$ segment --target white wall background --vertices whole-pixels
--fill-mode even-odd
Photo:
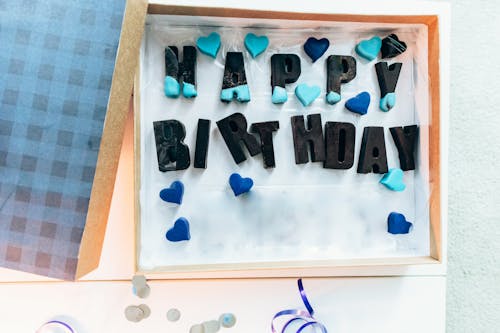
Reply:
[[[449,184],[449,256],[447,302],[447,332],[496,333],[500,332],[500,106],[500,0],[451,0],[452,10],[451,94]]]

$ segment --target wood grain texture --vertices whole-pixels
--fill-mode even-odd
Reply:
[[[123,136],[129,107],[130,96],[132,91],[135,72],[138,62],[139,49],[143,33],[147,4],[147,0],[128,0],[126,6],[111,88],[107,112],[105,120],[98,158],[87,218],[80,248],[76,277],[79,278],[96,268],[99,263],[113,192]]]

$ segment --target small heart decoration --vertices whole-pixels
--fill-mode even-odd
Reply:
[[[183,85],[182,92],[184,97],[188,98],[192,98],[197,96],[197,92],[195,87],[194,85],[190,83],[184,82]]]
[[[184,191],[184,186],[182,182],[178,181],[174,181],[170,186],[169,188],[166,188],[160,191],[159,195],[162,200],[168,202],[175,203],[180,205],[182,202],[183,195]]]
[[[315,85],[310,86],[304,83],[298,85],[295,90],[295,93],[297,97],[303,105],[303,106],[307,106],[309,105],[320,95],[321,91],[320,87]]]
[[[388,232],[392,234],[408,234],[414,225],[412,223],[407,221],[404,215],[396,212],[391,212],[388,217],[387,224],[388,222]]]
[[[275,104],[282,104],[286,102],[288,98],[287,92],[285,88],[279,86],[275,86],[273,90],[272,97],[272,103]]]
[[[380,51],[382,44],[382,40],[377,36],[375,36],[368,40],[364,40],[359,43],[358,44],[355,49],[358,55],[370,61],[374,60],[377,56]]]
[[[370,103],[370,94],[367,92],[362,92],[356,96],[346,101],[345,106],[349,111],[363,115],[367,114],[369,105]]]
[[[380,183],[382,184],[389,189],[393,191],[397,191],[399,192],[405,190],[406,187],[403,181],[403,178],[404,174],[402,170],[398,168],[391,168],[388,173],[387,173],[381,178]]]
[[[181,241],[190,240],[191,236],[190,235],[190,230],[189,223],[187,219],[183,217],[180,217],[175,221],[174,226],[167,231],[166,235],[166,239],[172,242],[177,242]]]
[[[253,180],[250,178],[245,178],[241,177],[238,173],[232,173],[229,179],[229,183],[232,190],[235,196],[238,196],[244,193],[246,193],[250,191],[250,190],[253,186]]]
[[[180,94],[180,85],[176,78],[170,76],[166,76],[164,82],[164,90],[165,96],[172,98],[177,98]]]
[[[259,55],[265,51],[269,44],[269,40],[267,36],[256,36],[256,35],[252,33],[248,33],[245,38],[244,41],[245,46],[250,54],[251,54],[252,58],[256,58]]]
[[[396,102],[396,97],[395,93],[387,93],[385,96],[380,99],[380,101],[379,106],[382,111],[387,112],[395,106]]]
[[[391,34],[383,39],[382,40],[381,51],[382,59],[395,57],[405,52],[407,48],[407,46],[405,42],[399,40],[398,36],[395,34]]]
[[[339,93],[332,91],[331,91],[327,94],[326,99],[327,103],[333,105],[337,103],[341,100],[341,96]]]
[[[219,33],[213,32],[211,34],[207,36],[203,36],[198,38],[196,43],[199,50],[203,53],[214,58],[216,58],[216,57],[221,45],[221,41]]]
[[[326,52],[330,45],[329,39],[325,38],[317,39],[313,37],[309,37],[305,43],[303,47],[307,55],[311,58],[313,63],[318,59]]]

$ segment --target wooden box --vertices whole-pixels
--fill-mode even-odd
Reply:
[[[205,5],[198,1],[179,6],[172,1],[128,1],[128,23],[124,25],[123,39],[129,33],[136,46],[146,21],[147,25],[140,50],[134,93],[135,125],[135,169],[136,271],[153,276],[167,278],[202,277],[326,276],[335,275],[371,275],[376,267],[378,274],[410,274],[414,272],[444,272],[446,259],[447,179],[447,161],[449,58],[449,7],[438,4],[388,1],[374,3],[367,1],[332,3],[290,1],[284,9],[277,3],[256,2],[239,4],[221,1]],[[168,186],[172,180],[183,179],[183,174],[195,171],[173,171],[176,176],[158,176],[165,181],[160,185],[144,178],[144,174],[150,174],[158,162],[144,152],[147,143],[151,143],[151,122],[144,124],[145,112],[156,113],[154,104],[165,109],[164,119],[176,119],[169,115],[169,103],[173,103],[172,112],[177,115],[175,108],[182,108],[183,99],[173,102],[164,96],[165,102],[150,102],[156,95],[143,96],[146,89],[161,89],[160,72],[164,72],[164,67],[150,69],[151,59],[160,57],[157,52],[150,58],[151,49],[146,48],[148,34],[154,24],[165,25],[165,35],[155,35],[158,43],[152,51],[158,51],[158,45],[168,46],[169,31],[172,27],[201,25],[200,32],[204,34],[212,29],[241,29],[245,32],[254,30],[276,28],[278,37],[294,31],[308,31],[315,36],[345,29],[360,29],[359,33],[385,34],[412,27],[424,33],[426,53],[414,69],[416,80],[425,81],[425,95],[415,94],[413,102],[425,111],[423,116],[415,111],[415,118],[426,118],[420,124],[422,150],[419,159],[425,166],[425,200],[415,203],[428,218],[425,233],[428,247],[423,255],[407,255],[373,256],[365,252],[360,255],[304,256],[294,260],[295,254],[283,258],[269,250],[269,256],[255,260],[237,260],[238,254],[223,261],[202,253],[208,250],[198,245],[197,259],[190,260],[188,249],[175,253],[179,257],[170,264],[141,265],[141,244],[148,242],[150,238],[144,236],[144,224],[159,222],[144,219],[145,209],[159,206],[158,191],[150,190]],[[236,106],[227,111],[209,110],[204,113],[213,123],[234,112],[239,112]],[[196,125],[191,118],[186,118],[187,138],[193,142]],[[218,77],[213,83],[200,80],[197,85],[211,86],[211,93],[217,95],[221,82]],[[176,212],[167,213],[170,208],[162,208],[166,213],[164,232],[172,225]],[[230,159],[221,158],[222,162],[213,162],[221,157],[217,154],[209,164],[220,163],[231,164],[237,173],[239,167]],[[204,64],[205,56],[198,52],[198,75],[203,78]],[[226,50],[246,52],[243,46],[232,43]],[[315,113],[305,108],[292,110],[290,115]],[[296,246],[297,253],[310,248],[310,244]],[[166,257],[171,248],[158,245],[155,249],[164,250]],[[196,101],[186,107],[189,113],[196,109]],[[218,135],[215,125],[211,126],[210,136]],[[310,65],[303,60],[302,72],[306,72]],[[247,114],[252,111],[252,100],[243,113]],[[228,193],[227,178],[219,178],[225,186]],[[313,193],[322,187],[316,184],[311,186]],[[318,108],[326,109],[327,105],[318,101]],[[360,66],[374,66],[366,62],[358,61]],[[193,45],[188,33],[186,44]],[[336,52],[329,50],[323,58]],[[165,242],[164,233],[157,236]],[[361,86],[363,78],[357,77]],[[319,172],[309,168],[307,172]],[[293,97],[289,92],[289,103]],[[324,85],[322,78],[318,84]],[[149,201],[155,203],[148,207]]]

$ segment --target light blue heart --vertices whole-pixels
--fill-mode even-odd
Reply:
[[[321,91],[319,87],[320,86],[314,86],[316,85],[310,86],[308,85],[303,83],[298,85],[295,90],[295,93],[298,98],[303,105],[303,106],[307,106],[309,105],[320,95]]]
[[[381,40],[378,36],[375,36],[370,39],[361,41],[356,47],[356,52],[362,57],[370,61],[376,59],[378,54],[380,51],[382,45],[382,41]]]
[[[403,181],[403,176],[404,174],[402,170],[398,168],[391,168],[388,173],[385,174],[380,181],[380,183],[387,187],[389,189],[393,191],[397,191],[399,192],[405,190],[406,187]]]
[[[248,33],[245,38],[244,41],[245,46],[253,58],[256,58],[259,54],[263,53],[268,46],[269,45],[269,41],[267,36],[256,36],[256,35],[252,33]]]
[[[394,107],[394,106],[396,102],[396,97],[395,93],[388,93],[382,98],[381,98],[379,106],[382,111],[387,112]]]
[[[182,92],[183,92],[183,96],[187,98],[192,98],[197,96],[197,92],[194,85],[189,83],[184,82]]]
[[[326,97],[327,103],[332,105],[338,103],[341,99],[341,95],[333,91],[330,91],[327,95]]]
[[[282,104],[286,102],[288,97],[287,92],[285,88],[279,86],[275,86],[273,90],[272,99],[272,103],[277,104]]]
[[[173,77],[169,76],[166,76],[164,82],[164,90],[165,96],[172,98],[177,98],[180,94],[180,85],[177,80]]]
[[[216,58],[216,57],[221,45],[221,41],[219,33],[213,32],[211,34],[205,37],[199,37],[197,40],[197,46],[200,51],[205,54],[214,58]]]
[[[228,102],[229,102],[234,98],[236,97],[237,101],[240,102],[249,102],[250,100],[250,91],[248,85],[244,84],[246,85],[242,85],[230,88],[222,89],[220,97],[221,101]]]

